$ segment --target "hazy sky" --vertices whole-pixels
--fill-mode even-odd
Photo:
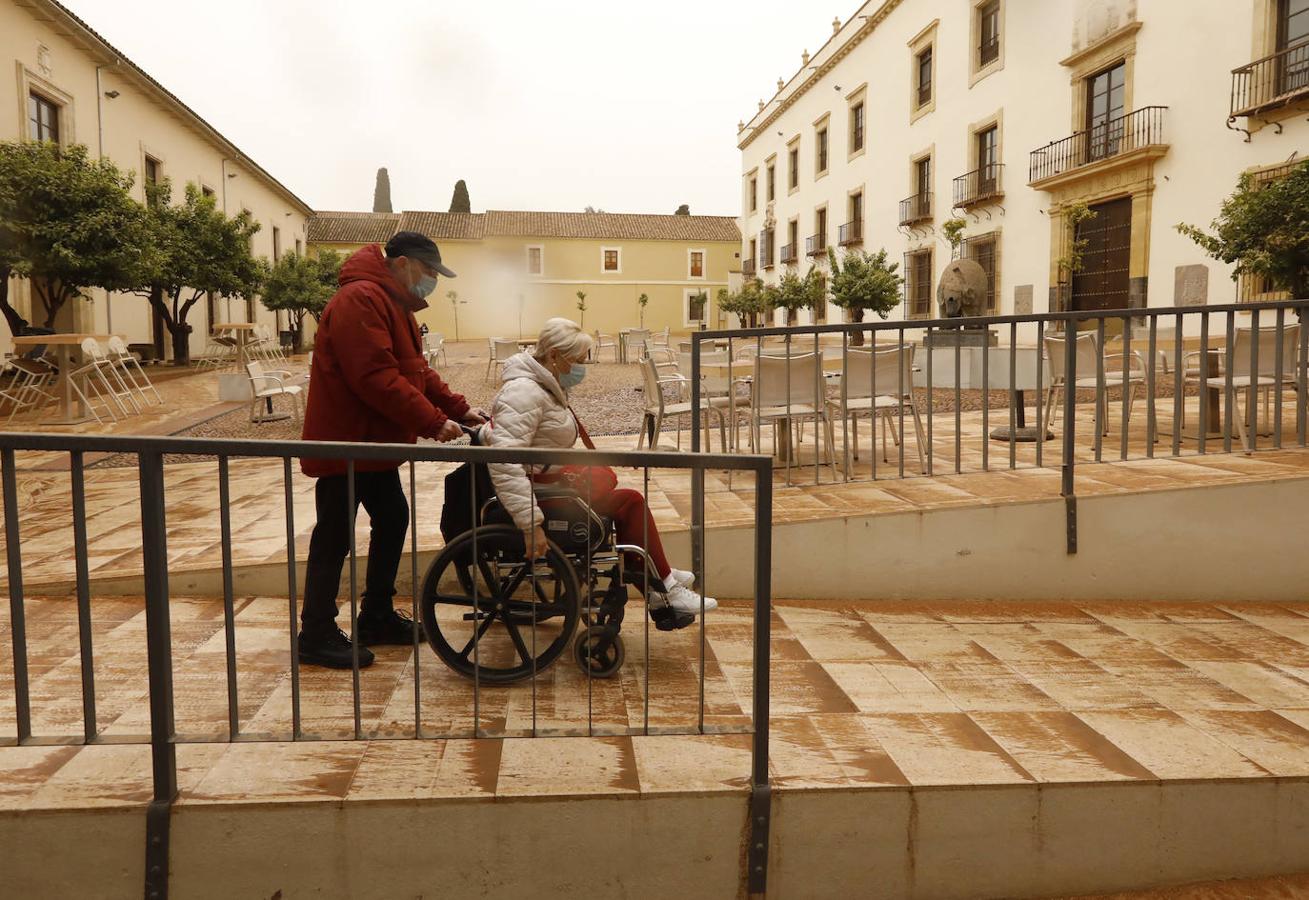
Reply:
[[[310,204],[318,209],[370,209],[376,167],[389,167],[396,209],[447,209],[455,180],[467,179],[474,208],[576,210],[590,204],[611,211],[670,212],[685,201],[695,213],[739,213],[739,155],[735,148],[735,127],[799,67],[801,50],[815,51],[830,34],[833,15],[850,16],[857,3],[843,0],[824,6],[767,0],[746,4],[716,0],[662,0],[656,4],[601,0],[505,0],[353,2],[285,0],[63,0],[70,8]]]

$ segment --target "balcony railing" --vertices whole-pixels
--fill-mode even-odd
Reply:
[[[862,221],[856,220],[839,226],[838,231],[838,243],[842,246],[848,246],[862,243],[863,238],[862,231]]]
[[[1154,145],[1162,145],[1166,106],[1148,106],[1082,131],[1031,152],[1029,163],[1029,183],[1035,183],[1051,177],[1136,150]]]
[[[753,278],[757,271],[756,261],[752,258],[747,258],[742,261],[742,275],[746,278]]]
[[[917,106],[920,108],[930,103],[932,98],[932,82],[927,82],[918,86],[917,91]]]
[[[817,256],[825,253],[827,248],[826,234],[816,234],[806,238],[806,255],[811,256]]]
[[[984,67],[997,59],[999,55],[1000,44],[999,37],[997,36],[981,44],[978,49],[978,68]]]
[[[992,163],[980,167],[953,180],[953,204],[957,209],[980,204],[1003,196],[1003,164]]]
[[[899,225],[906,226],[922,221],[931,219],[933,215],[933,194],[929,192],[914,195],[905,199],[900,202]]]
[[[798,247],[796,243],[791,243],[782,247],[780,253],[781,263],[785,265],[788,264],[794,264],[798,259]]]
[[[1309,41],[1305,41],[1232,71],[1230,118],[1248,116],[1290,103],[1309,95]]]

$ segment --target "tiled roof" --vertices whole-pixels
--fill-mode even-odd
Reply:
[[[308,220],[307,237],[309,242],[358,244],[385,243],[397,230],[402,215],[394,213],[375,213],[318,211]]]
[[[515,236],[593,239],[698,241],[739,243],[741,238],[736,218],[723,216],[690,216],[635,214],[510,211],[487,211],[486,235],[491,236]]]
[[[481,240],[485,232],[485,218],[483,214],[406,211],[401,217],[398,231],[417,231],[434,240],[453,239]]]

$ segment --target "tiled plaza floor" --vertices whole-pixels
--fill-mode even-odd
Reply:
[[[779,603],[773,618],[771,772],[778,788],[805,789],[1255,778],[1309,775],[1309,606],[1140,604],[800,603]],[[704,731],[700,731],[698,630],[650,634],[647,657],[639,615],[627,619],[628,660],[619,678],[589,683],[565,657],[530,684],[480,690],[476,707],[484,733],[505,738],[473,740],[474,686],[444,667],[424,645],[417,659],[423,741],[414,740],[414,657],[407,648],[382,648],[376,665],[361,674],[361,726],[367,740],[290,743],[291,704],[285,600],[239,601],[236,634],[241,731],[256,742],[180,744],[182,803],[730,791],[744,790],[749,766],[751,682],[751,610],[735,603],[710,614],[705,634]],[[149,754],[145,747],[108,744],[83,747],[23,746],[0,751],[0,807],[23,808],[143,804],[149,796]],[[177,727],[182,739],[226,740],[227,702],[221,601],[173,601],[173,637]],[[143,617],[139,601],[113,600],[96,605],[94,647],[98,728],[106,742],[148,732]],[[66,601],[29,599],[27,607],[35,734],[48,737],[80,734],[82,717],[74,606]],[[301,670],[303,728],[319,738],[349,738],[353,726],[350,672]],[[7,640],[0,658],[0,729],[15,734]]]

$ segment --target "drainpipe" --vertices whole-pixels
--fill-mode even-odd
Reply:
[[[104,94],[101,79],[101,73],[104,68],[118,66],[120,61],[115,57],[112,63],[98,65],[95,70],[97,102],[98,159],[104,160],[104,151],[103,140],[104,136],[103,117],[103,106]],[[106,308],[106,329],[111,335],[113,331],[112,320],[112,293],[106,290],[105,294]]]

